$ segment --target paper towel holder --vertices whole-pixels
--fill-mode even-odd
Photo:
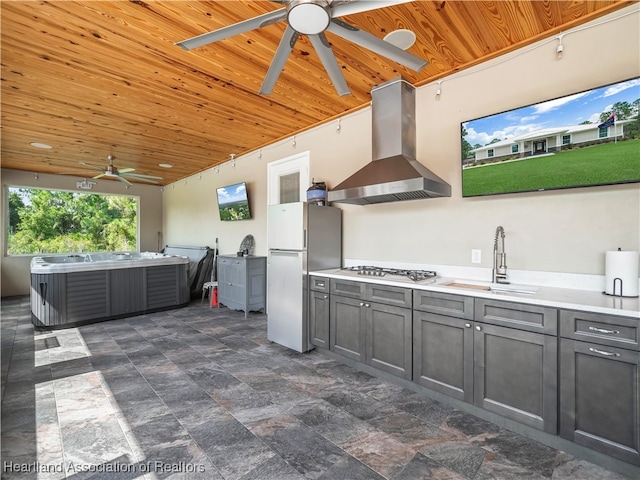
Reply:
[[[609,296],[617,297],[632,298],[637,298],[640,296],[638,295],[633,296],[629,295],[626,295],[628,296],[623,295],[623,281],[621,278],[617,277],[613,279],[613,293],[608,293],[605,291],[602,293]],[[618,294],[616,293],[618,284],[619,284],[620,293]]]
[[[615,297],[634,298],[638,298],[640,295],[624,295],[623,283],[623,279],[619,277],[614,277],[612,280],[612,293],[608,293],[606,290],[602,293],[606,295]],[[617,251],[620,252],[622,248],[618,248]],[[620,293],[616,293],[618,289],[618,285]]]

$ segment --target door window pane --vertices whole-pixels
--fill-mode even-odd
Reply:
[[[284,175],[279,176],[279,188],[280,186],[279,196],[281,204],[287,203],[300,202],[300,173],[299,171]]]

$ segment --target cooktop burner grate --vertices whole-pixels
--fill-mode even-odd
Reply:
[[[404,269],[386,268],[374,266],[353,266],[351,267],[346,267],[342,270],[354,271],[359,275],[382,277],[388,275],[401,276],[406,277],[416,282],[436,277],[436,272],[427,270],[418,270]]]

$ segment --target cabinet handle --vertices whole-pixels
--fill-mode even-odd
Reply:
[[[319,287],[324,287],[325,285],[325,283],[323,282],[321,283],[319,282],[315,284]]]
[[[481,331],[482,330],[481,326],[477,326],[474,328],[478,331]]]
[[[323,295],[323,298],[326,299],[328,298],[328,295]]]
[[[227,282],[228,286],[232,286],[232,283],[228,282],[228,284]]]
[[[370,307],[370,304],[366,303],[365,306],[366,307]]]
[[[465,328],[471,328],[471,324],[470,323],[466,323],[465,326]]]
[[[360,304],[359,304],[361,307],[365,305],[364,302],[360,302]]]
[[[621,355],[618,353],[612,352],[608,352],[604,351],[594,348],[589,348],[589,351],[602,355],[607,356],[611,356],[618,357]]]
[[[620,331],[616,330],[609,330],[590,326],[589,325],[588,330],[600,333],[609,334],[620,334]]]

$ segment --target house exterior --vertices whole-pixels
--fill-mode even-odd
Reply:
[[[631,120],[622,120],[608,127],[599,128],[597,124],[585,124],[544,129],[512,137],[471,150],[475,157],[463,160],[464,166],[480,163],[487,163],[507,160],[520,159],[533,156],[551,154],[560,150],[580,146],[586,146],[615,140],[617,138],[622,138],[624,125],[633,121]]]

